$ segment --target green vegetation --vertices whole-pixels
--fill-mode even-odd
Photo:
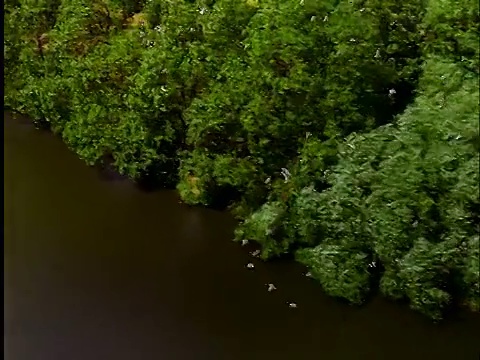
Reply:
[[[227,205],[242,222],[235,232],[237,240],[248,239],[260,242],[264,259],[292,254],[307,266],[329,294],[361,304],[375,287],[391,298],[408,300],[412,307],[437,320],[451,303],[463,304],[475,311],[480,309],[479,238],[480,203],[479,198],[479,15],[478,2],[470,0],[356,0],[352,1],[278,0],[58,0],[54,1],[8,0],[4,6],[5,103],[10,108],[26,114],[63,137],[66,144],[91,165],[111,159],[118,170],[136,180],[153,179],[166,186],[176,186],[186,204]]]

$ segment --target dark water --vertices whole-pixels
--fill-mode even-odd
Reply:
[[[179,205],[177,195],[172,191],[143,193],[128,181],[104,179],[69,152],[61,141],[48,133],[36,130],[24,119],[13,120],[5,114],[5,219],[5,324],[5,359],[10,360],[58,360],[243,359],[477,359],[479,354],[480,318],[471,314],[458,314],[437,326],[405,307],[377,298],[361,309],[341,304],[323,294],[319,286],[302,275],[303,268],[291,262],[263,263],[255,260],[255,271],[244,268],[251,259],[247,249],[231,241],[234,223],[229,214]],[[279,290],[269,293],[266,289],[266,282],[273,282]],[[297,301],[298,309],[287,308],[286,301]]]

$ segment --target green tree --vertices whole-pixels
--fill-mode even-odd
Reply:
[[[263,259],[291,254],[307,266],[329,294],[360,304],[377,285],[386,296],[409,299],[412,307],[436,319],[450,303],[461,302],[476,310],[480,308],[478,234],[479,230],[478,169],[480,142],[478,131],[478,1],[410,0],[403,2],[384,0],[323,1],[251,0],[57,0],[53,1],[9,0],[4,3],[5,104],[61,135],[68,146],[90,164],[112,162],[118,171],[138,181],[150,180],[169,186],[176,185],[185,203],[229,207],[242,222],[236,230],[236,239],[252,239],[261,243]]]

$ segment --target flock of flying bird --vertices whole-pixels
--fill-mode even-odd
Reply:
[[[270,292],[277,290],[276,286],[272,283],[265,284],[267,287],[267,291]],[[257,257],[260,255],[261,251],[260,250],[256,250],[250,253],[253,257]],[[251,262],[249,262],[246,266],[247,269],[253,270],[256,266]],[[294,302],[287,302],[289,308],[297,308],[297,304]],[[244,246],[248,244],[248,240],[242,240],[242,246]],[[304,276],[311,277],[311,273],[307,272]]]

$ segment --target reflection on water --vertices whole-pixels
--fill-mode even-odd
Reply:
[[[35,130],[24,120],[13,120],[5,114],[5,204],[5,355],[8,360],[209,359],[422,359],[477,359],[480,318],[475,315],[462,313],[437,326],[407,308],[378,298],[362,308],[349,307],[324,295],[319,286],[303,275],[304,269],[292,262],[273,262],[265,264],[249,255],[250,245],[243,247],[232,242],[234,222],[228,214],[180,205],[175,192],[143,193],[126,180],[108,181],[69,152],[61,141],[48,133]],[[250,261],[256,266],[252,271],[245,268]],[[268,292],[268,283],[275,284],[276,290]],[[298,304],[298,308],[289,308],[290,301]]]

